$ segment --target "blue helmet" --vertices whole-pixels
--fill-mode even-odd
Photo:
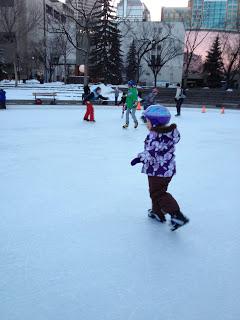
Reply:
[[[136,86],[136,82],[134,80],[130,80],[128,83],[128,85],[132,87]]]
[[[149,120],[153,126],[164,125],[168,124],[170,122],[171,116],[171,115],[168,109],[165,107],[161,105],[151,105],[145,110],[144,114],[145,118]]]

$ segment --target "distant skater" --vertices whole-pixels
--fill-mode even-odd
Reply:
[[[147,120],[147,126],[150,132],[146,138],[144,151],[132,160],[131,165],[133,166],[139,163],[143,164],[142,172],[148,175],[149,188],[150,196],[152,200],[152,209],[150,209],[148,214],[150,218],[156,219],[162,223],[166,222],[165,214],[169,214],[171,217],[171,230],[173,231],[181,227],[185,224],[189,222],[189,219],[183,215],[177,202],[170,193],[167,192],[168,187],[173,177],[176,173],[175,154],[175,145],[180,141],[180,134],[175,124],[168,125],[171,118],[170,112],[164,106],[154,105],[148,108],[145,112],[145,116]]]
[[[181,114],[181,107],[183,103],[185,98],[186,98],[186,94],[185,90],[181,87],[180,83],[178,83],[177,86],[176,94],[175,97],[177,113],[176,116],[180,116]]]
[[[118,102],[118,106],[122,105],[122,119],[124,116],[124,114],[126,110],[126,100],[127,96],[126,93],[123,93],[122,97],[119,103]]]
[[[86,111],[84,118],[85,121],[95,122],[94,113],[94,108],[92,102],[100,99],[106,101],[104,100],[108,100],[108,98],[101,95],[101,89],[102,88],[98,87],[94,90],[88,95],[84,98],[84,105],[85,103],[87,108]]]
[[[115,103],[116,107],[118,104],[119,92],[120,94],[119,89],[117,86],[114,91],[115,97]]]
[[[142,101],[143,106],[144,110],[145,111],[148,107],[154,104],[155,104],[157,96],[159,92],[157,88],[153,88],[152,92],[145,96]],[[143,114],[141,118],[145,124],[147,122],[146,118],[144,116],[144,111],[143,113]]]
[[[128,91],[126,101],[126,123],[123,127],[124,129],[128,128],[129,124],[129,117],[130,113],[134,122],[134,128],[137,128],[138,126],[138,122],[135,113],[136,113],[138,98],[138,90],[137,90],[135,81],[131,80],[128,83]]]
[[[84,92],[82,96],[82,100],[84,101],[85,97],[87,97],[91,92],[89,85],[84,85]]]

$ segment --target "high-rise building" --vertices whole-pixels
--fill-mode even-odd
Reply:
[[[3,57],[9,67],[11,73],[14,61],[19,71],[19,75],[26,80],[29,76],[30,72],[36,71],[42,72],[44,68],[47,69],[46,65],[49,64],[48,69],[53,68],[50,64],[54,63],[55,80],[58,76],[60,79],[63,72],[62,62],[63,58],[63,52],[64,48],[53,44],[57,33],[59,36],[59,29],[61,25],[65,24],[69,17],[74,15],[74,10],[66,3],[61,2],[57,0],[1,0],[0,3],[0,17],[0,45]],[[76,59],[76,51],[70,49],[68,42],[66,46],[67,62],[69,69],[75,69]],[[75,24],[72,19],[69,19],[69,28],[73,38],[76,35]],[[11,26],[11,29],[5,27],[7,25]]]
[[[174,48],[174,51],[179,53],[183,51],[183,44],[185,36],[185,31],[183,23],[172,23],[170,29],[168,25],[159,21],[154,22],[131,21],[127,23],[121,23],[118,25],[123,36],[121,44],[121,49],[123,53],[123,60],[126,68],[127,64],[127,56],[134,37],[135,41],[136,49],[138,53],[144,41],[139,39],[146,38],[153,42],[158,38],[157,34],[159,33],[159,40],[164,35],[168,34],[171,29],[171,36],[168,37],[159,44],[153,45],[151,52],[146,53],[139,66],[138,65],[139,82],[145,85],[151,86],[154,85],[154,78],[149,61],[149,57],[156,57],[161,56],[161,59],[165,59],[169,52]],[[181,82],[183,69],[183,54],[177,54],[176,57],[166,63],[162,68],[157,77],[157,81],[160,85],[163,83],[176,83]],[[125,79],[126,81],[130,79]]]
[[[146,5],[140,0],[120,0],[120,1],[117,6],[117,16],[122,19],[126,19],[132,21],[151,21],[151,17],[150,12]]]
[[[61,2],[58,0],[45,0],[46,9],[47,18],[48,16],[47,22],[54,23],[54,19],[57,23],[57,21],[62,21],[63,23],[66,19],[66,16],[74,16],[75,12],[73,8],[66,2],[66,3]],[[31,0],[32,2],[34,1],[32,0]]]
[[[162,7],[161,18],[162,22],[171,23],[177,22],[181,22],[184,24],[185,28],[188,28],[190,26],[191,22],[191,9],[188,7]]]
[[[91,11],[96,3],[96,0],[67,0],[66,3],[75,8],[76,8],[75,13],[76,18],[82,19],[83,13],[86,13],[91,12]]]
[[[192,12],[192,23],[193,27],[198,27],[202,29],[217,30],[222,30],[235,31],[239,29],[240,0],[190,0],[189,2]]]
[[[1,0],[0,5],[2,7],[13,7],[14,5],[14,0]]]

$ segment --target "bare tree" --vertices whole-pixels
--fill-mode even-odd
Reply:
[[[45,43],[44,39],[39,41],[40,42],[34,43],[34,48],[32,52],[32,56],[34,56],[35,62],[38,66],[44,66],[46,68],[48,76],[48,82],[52,82],[53,80],[53,76],[55,69],[59,64],[60,63],[60,59],[63,58],[64,60],[64,70],[65,78],[67,75],[67,61],[65,64],[65,60],[67,59],[68,52],[65,46],[66,44],[65,39],[62,39],[59,35],[56,37],[52,38],[48,38],[46,41],[47,48],[48,48],[47,54],[46,56],[45,49]]]
[[[49,48],[51,48],[52,43],[51,39],[53,39],[54,47],[55,52],[58,52],[59,58],[60,56],[59,60],[63,60],[64,72],[64,80],[65,84],[67,83],[68,71],[68,59],[75,49],[75,48],[69,40],[68,36],[66,35],[74,35],[76,31],[75,25],[73,25],[73,23],[67,19],[62,20],[62,19],[57,20],[49,19],[48,24],[48,32],[50,41],[49,45],[50,44]],[[46,64],[50,62],[46,59]],[[48,66],[46,65],[46,69],[48,69]],[[63,28],[64,25],[64,30]]]
[[[181,41],[171,37],[170,39],[170,37],[157,44],[153,43],[153,48],[144,58],[151,70],[154,76],[154,80],[155,88],[157,85],[157,79],[158,75],[164,66],[169,62],[178,56],[182,55],[183,54],[182,50],[182,46]]]
[[[74,16],[69,14],[65,13],[65,17],[72,23],[76,24],[76,34],[69,31],[65,23],[62,23],[58,26],[58,30],[55,30],[55,32],[64,33],[69,41],[75,49],[83,55],[84,59],[84,64],[85,68],[84,73],[84,84],[86,85],[88,82],[89,59],[91,48],[91,41],[92,35],[94,31],[94,15],[95,11],[98,6],[98,0],[95,1],[90,8],[83,0],[80,5],[77,5],[75,0],[68,0],[68,3],[76,13]]]
[[[184,47],[185,45],[184,54],[184,64],[183,83],[184,87],[186,87],[191,65],[192,62],[197,50],[207,38],[209,34],[209,31],[202,31],[201,27],[202,25],[202,20],[200,20],[197,25],[194,25],[191,21],[189,25],[185,26],[186,31],[185,40]]]
[[[28,8],[28,14],[25,9],[21,6],[23,5],[21,1],[15,1],[13,6],[3,7],[5,6],[0,6],[0,24],[1,32],[0,34],[2,38],[1,41],[3,43],[9,48],[8,52],[9,54],[8,59],[12,62],[14,70],[15,78],[15,86],[17,86],[21,67],[21,62],[26,58],[28,48],[27,43],[27,38],[32,29],[39,23],[41,22],[41,16],[39,12],[35,10],[33,6]]]
[[[240,35],[239,33],[233,34],[235,33],[224,33],[220,35],[220,40],[222,44],[222,54],[224,66],[224,72],[226,83],[226,89],[230,87],[232,87],[231,86],[233,82],[240,70]]]
[[[5,61],[3,53],[3,49],[0,49],[0,80],[2,80],[3,72],[4,74],[3,68]]]
[[[161,48],[160,51],[166,46],[167,41],[171,42],[170,39],[173,39],[172,33],[172,29],[171,25],[167,24],[162,24],[161,26],[158,24],[139,23],[136,28],[129,30],[129,35],[134,41],[136,46],[137,62],[138,69],[137,74],[137,80],[139,81],[141,70],[141,64],[143,59],[152,52],[157,48]],[[149,62],[149,57],[148,60]]]
[[[69,42],[66,36],[66,34],[59,34],[57,38],[59,47],[60,60],[61,58],[63,59],[64,73],[64,81],[65,85],[67,83],[68,73],[68,59],[75,49]]]

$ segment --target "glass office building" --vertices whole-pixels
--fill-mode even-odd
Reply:
[[[126,19],[132,21],[150,21],[151,19],[150,12],[145,4],[140,0],[120,0],[120,1],[117,6],[117,16],[122,19]]]
[[[189,28],[191,23],[191,11],[189,7],[162,7],[161,16],[161,21],[168,23],[181,22],[184,24],[185,28]]]
[[[239,20],[240,0],[190,0],[190,6],[192,10],[192,25],[195,27],[199,27],[203,29],[218,30],[230,30],[234,31],[238,30]]]

